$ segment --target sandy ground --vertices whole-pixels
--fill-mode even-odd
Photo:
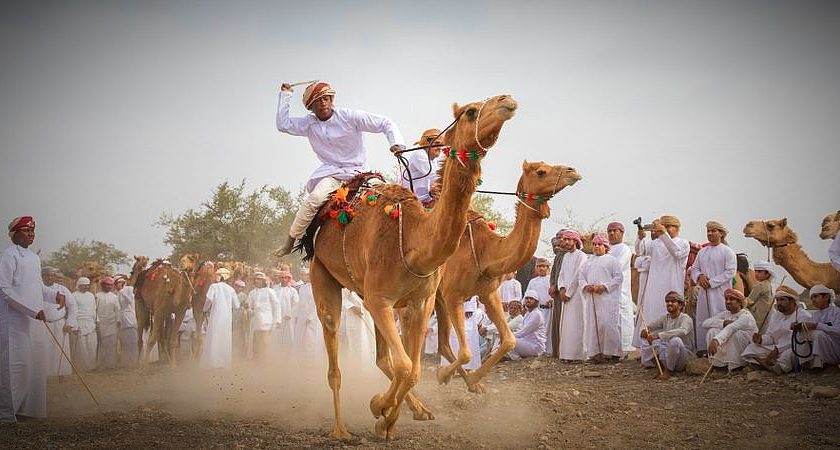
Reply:
[[[98,410],[77,379],[49,382],[49,419],[0,425],[0,448],[110,447],[225,448],[281,447],[476,448],[619,448],[798,447],[819,448],[840,447],[840,399],[810,398],[812,386],[840,387],[840,371],[835,366],[819,373],[806,372],[796,377],[741,371],[731,375],[716,372],[701,386],[699,377],[680,375],[662,383],[650,380],[656,371],[643,369],[632,359],[609,365],[568,364],[547,358],[501,363],[486,381],[487,394],[469,394],[460,378],[445,386],[436,385],[432,368],[427,366],[416,392],[436,416],[434,421],[415,421],[406,409],[399,421],[397,437],[390,443],[377,440],[372,431],[374,422],[367,405],[372,394],[384,388],[385,380],[376,370],[345,367],[342,392],[345,414],[353,439],[344,443],[328,437],[332,422],[331,398],[322,368],[306,369],[297,364],[254,365],[242,364],[233,370],[206,372],[187,365],[172,369],[155,364],[142,370],[86,374],[86,379],[103,406]]]

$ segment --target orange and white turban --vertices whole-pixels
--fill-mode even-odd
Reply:
[[[331,88],[329,83],[322,81],[317,81],[306,87],[303,96],[303,102],[306,108],[309,109],[312,103],[324,96],[335,96],[335,90]]]
[[[12,233],[24,228],[35,228],[35,222],[33,217],[29,216],[21,216],[14,219],[9,223],[8,228],[8,232]]]

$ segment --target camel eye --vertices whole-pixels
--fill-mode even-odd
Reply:
[[[772,224],[769,224],[767,225],[768,229],[772,229],[776,226]]]
[[[543,169],[538,169],[536,173],[540,177],[544,176],[546,173],[547,172]]]
[[[475,119],[477,115],[477,110],[474,108],[469,108],[465,113],[468,119],[471,121],[475,120]]]

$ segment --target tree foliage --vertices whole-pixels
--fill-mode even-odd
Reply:
[[[286,239],[299,202],[290,192],[281,187],[270,187],[265,185],[252,192],[245,192],[245,179],[237,185],[232,185],[226,181],[214,188],[211,200],[202,203],[198,209],[190,209],[178,216],[162,214],[157,224],[167,229],[163,242],[173,247],[172,257],[176,259],[187,253],[199,253],[203,259],[234,260],[257,264],[269,263],[271,253]]]
[[[488,222],[494,222],[496,225],[496,232],[500,234],[507,234],[513,227],[514,222],[500,211],[495,208],[493,197],[488,194],[483,194],[477,193],[472,198],[472,208],[483,215]]]
[[[78,269],[88,262],[95,262],[105,267],[109,271],[113,272],[118,265],[128,264],[130,261],[126,253],[115,248],[114,244],[93,240],[89,242],[82,239],[76,239],[67,242],[55,252],[50,253],[48,257],[44,260],[44,265],[54,267],[58,269],[63,273],[70,276],[76,273]]]

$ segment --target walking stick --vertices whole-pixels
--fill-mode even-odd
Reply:
[[[95,397],[92,392],[72,361],[69,357],[65,352],[63,348],[58,341],[55,335],[46,322],[43,322],[53,340],[58,347],[62,354],[67,360],[71,366],[72,369],[83,385],[95,403],[96,403],[97,407],[101,407],[101,406]]]
[[[600,338],[600,332],[597,319],[597,312],[594,298],[594,294],[590,292],[590,298],[592,302],[593,312],[596,331],[596,336],[599,350],[599,354],[603,358],[603,353]]]
[[[290,87],[294,87],[302,85],[307,85],[315,82],[319,80],[310,80],[308,81],[304,81],[292,83],[291,82]]]
[[[663,375],[663,372],[659,358],[655,346],[654,348],[652,342],[650,345],[653,353],[656,365],[660,375]],[[644,330],[649,334],[650,332],[647,323],[644,318],[642,311],[640,309],[639,313],[639,317],[642,322]]]

